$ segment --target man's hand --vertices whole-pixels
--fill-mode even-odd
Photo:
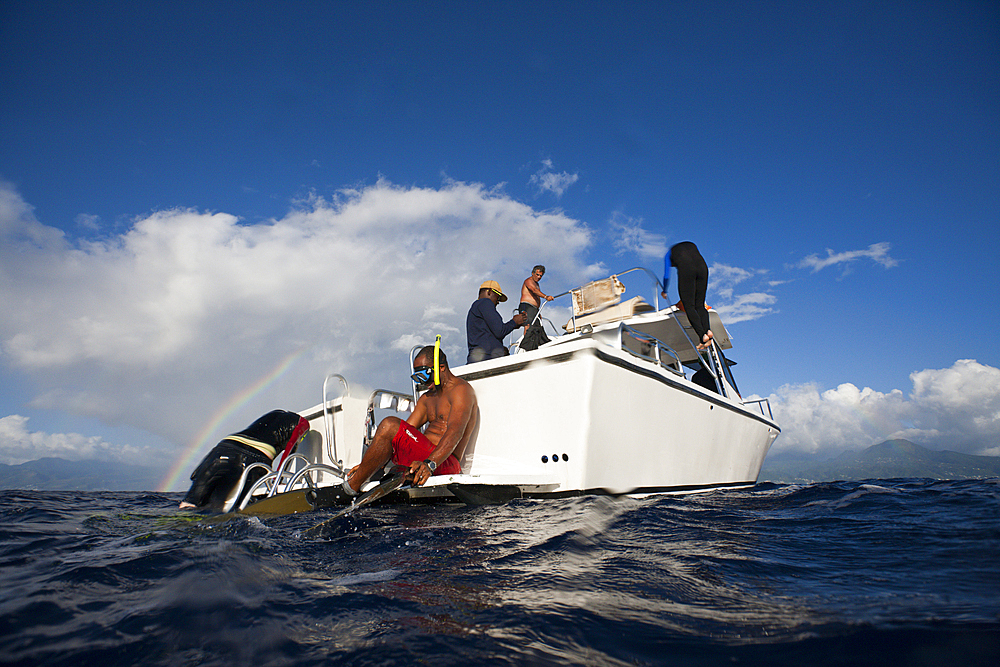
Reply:
[[[423,461],[413,461],[410,465],[410,473],[413,478],[413,486],[422,486],[429,480],[432,475],[432,473],[428,465]]]
[[[518,326],[522,326],[525,322],[527,318],[526,314],[521,312],[517,312],[513,317],[513,322]]]

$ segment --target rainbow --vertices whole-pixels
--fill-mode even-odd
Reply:
[[[158,486],[158,492],[169,492],[190,471],[195,460],[203,451],[208,440],[224,421],[240,408],[246,404],[284,374],[307,349],[303,347],[280,361],[276,366],[250,386],[237,392],[212,416],[178,458]]]

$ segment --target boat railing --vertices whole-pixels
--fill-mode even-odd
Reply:
[[[557,337],[560,335],[558,329],[558,328],[552,320],[547,317],[543,317],[540,315],[538,315],[533,322],[537,322],[542,328],[544,332],[545,328],[544,323],[547,323],[553,337]]]
[[[247,467],[241,480],[241,485],[245,485],[249,472],[258,467],[263,467],[267,470],[267,474],[260,478],[252,485],[244,496],[239,509],[243,509],[259,491],[263,490],[264,497],[270,497],[281,491],[289,491],[293,489],[290,484],[282,484],[283,477],[286,483],[293,475],[297,474],[290,469],[293,462],[300,460],[308,464],[308,458],[300,454],[294,454],[284,459],[276,471],[266,465],[257,463]]]
[[[639,358],[655,363],[661,367],[683,377],[684,373],[678,353],[665,343],[653,336],[639,331],[622,322],[618,328],[618,344],[621,349]],[[637,343],[638,350],[630,348],[627,344],[627,339],[631,339]]]
[[[416,403],[416,398],[406,393],[384,389],[375,389],[369,397],[364,428],[364,440],[362,453],[365,451],[374,437],[377,426],[375,410],[392,410],[398,412],[411,412]],[[417,390],[414,386],[414,395]]]
[[[669,319],[675,322],[679,330],[687,341],[691,349],[695,351],[696,357],[701,366],[713,379],[718,393],[723,396],[727,395],[725,384],[722,379],[722,362],[719,348],[715,340],[711,340],[708,348],[700,350],[690,337],[679,319],[679,313],[684,311],[676,311]]]
[[[659,297],[662,291],[662,285],[658,277],[649,270],[644,267],[634,267],[623,272],[612,274],[612,277],[620,277],[635,271],[644,271],[651,280],[654,289],[653,294],[653,305],[655,311],[659,311]],[[553,296],[553,300],[568,295],[577,290],[581,289],[586,286],[581,286]],[[539,320],[541,316],[541,312],[547,302],[543,300],[539,306],[539,310],[533,322]],[[573,331],[578,331],[576,320],[578,316],[575,312],[571,316]],[[585,315],[591,313],[581,313],[580,316]]]
[[[343,392],[336,398],[342,398],[349,395],[349,386],[347,380],[341,374],[328,374],[323,383],[323,414],[326,446],[328,458],[338,470],[340,474],[344,473],[342,466],[342,462],[337,457],[335,428],[333,422],[333,407],[328,396],[328,384],[331,379],[338,379],[341,383],[343,387]]]
[[[756,404],[761,412],[762,416],[764,415],[764,408],[766,405],[767,411],[766,416],[773,421],[773,416],[769,402],[768,398],[762,398],[760,399],[748,400],[744,400],[743,404],[745,405]]]
[[[244,510],[253,500],[259,500],[261,496],[270,497],[278,493],[285,493],[300,488],[318,489],[319,481],[313,477],[317,474],[328,474],[341,479],[344,472],[325,464],[319,463],[309,463],[309,459],[305,455],[295,454],[286,459],[279,470],[270,472],[255,482],[243,497],[237,509]],[[289,470],[291,460],[300,460],[306,463],[304,467],[296,471]],[[246,474],[254,467],[268,467],[262,464],[251,464],[244,473],[241,485],[245,484]],[[264,494],[258,494],[262,489]]]
[[[654,310],[659,311],[659,297],[662,291],[662,284],[657,276],[648,269],[644,267],[635,267],[624,272],[616,274],[619,277],[634,271],[641,271],[645,272],[652,282],[654,290],[653,295],[653,300]]]
[[[245,503],[239,508],[234,507],[236,501],[240,498],[250,473],[255,470],[262,469],[267,472],[258,482],[269,477],[274,478],[274,472],[270,466],[263,463],[255,462],[244,468],[240,478],[235,488],[238,491],[233,495],[233,499],[222,508],[223,513],[227,513],[236,509],[241,509]],[[243,495],[244,500],[248,501],[252,494],[249,492]],[[255,484],[252,490],[258,488],[258,484]]]
[[[524,324],[529,326],[544,319],[553,327],[553,331],[556,331],[555,325],[547,318],[542,318],[541,314],[542,310],[549,302],[545,300],[540,300],[539,308],[532,322],[527,322]],[[568,290],[553,296],[553,301],[560,298],[571,294],[572,290]]]
[[[316,473],[327,474],[342,478],[343,472],[323,463],[311,463],[308,457],[302,454],[292,454],[281,461],[277,470],[263,463],[253,463],[245,468],[237,485],[233,501],[222,510],[225,512],[244,509],[251,501],[296,489],[304,483],[310,488],[316,489],[319,481],[313,478]],[[252,472],[261,469],[265,471],[264,475],[255,481],[244,494],[243,490]],[[293,464],[298,461],[303,461],[306,465],[298,470],[292,470]],[[234,505],[241,498],[239,506]]]
[[[543,323],[548,323],[551,333],[552,338],[556,338],[560,335],[556,326],[548,317],[542,317],[539,313],[531,323],[538,323],[542,328],[544,333],[545,327]],[[521,346],[524,341],[524,335],[522,337],[510,343],[507,347],[508,354],[512,355],[522,351],[530,351],[521,349]],[[550,332],[545,332],[547,337]]]

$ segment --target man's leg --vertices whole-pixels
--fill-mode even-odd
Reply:
[[[387,416],[380,423],[376,430],[374,438],[366,451],[360,464],[350,471],[347,482],[351,489],[356,493],[362,486],[375,472],[383,467],[391,459],[393,452],[392,441],[399,429],[401,420],[394,416]]]
[[[526,318],[524,328],[524,333],[526,334],[530,326],[533,322],[539,311],[539,307],[526,302],[521,302],[519,305],[518,310],[526,315]]]
[[[704,261],[700,261],[695,276],[695,311],[699,316],[701,323],[701,329],[704,331],[701,342],[706,345],[710,339],[714,337],[710,329],[710,321],[709,314],[705,306],[705,301],[707,293],[708,275],[708,268]]]

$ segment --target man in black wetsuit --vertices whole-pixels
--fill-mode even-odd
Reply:
[[[694,242],[685,241],[671,247],[665,257],[662,297],[668,298],[667,293],[671,266],[676,267],[678,276],[678,290],[681,306],[696,334],[698,349],[704,349],[713,337],[710,327],[709,316],[705,303],[709,271],[705,261]]]
[[[226,437],[213,448],[191,475],[192,486],[178,507],[185,509],[208,507],[216,511],[222,510],[226,500],[248,466],[254,463],[262,463],[269,466],[277,455],[288,456],[309,429],[309,422],[296,413],[275,409],[259,418],[244,430]],[[258,468],[249,475],[243,493],[266,473]]]

